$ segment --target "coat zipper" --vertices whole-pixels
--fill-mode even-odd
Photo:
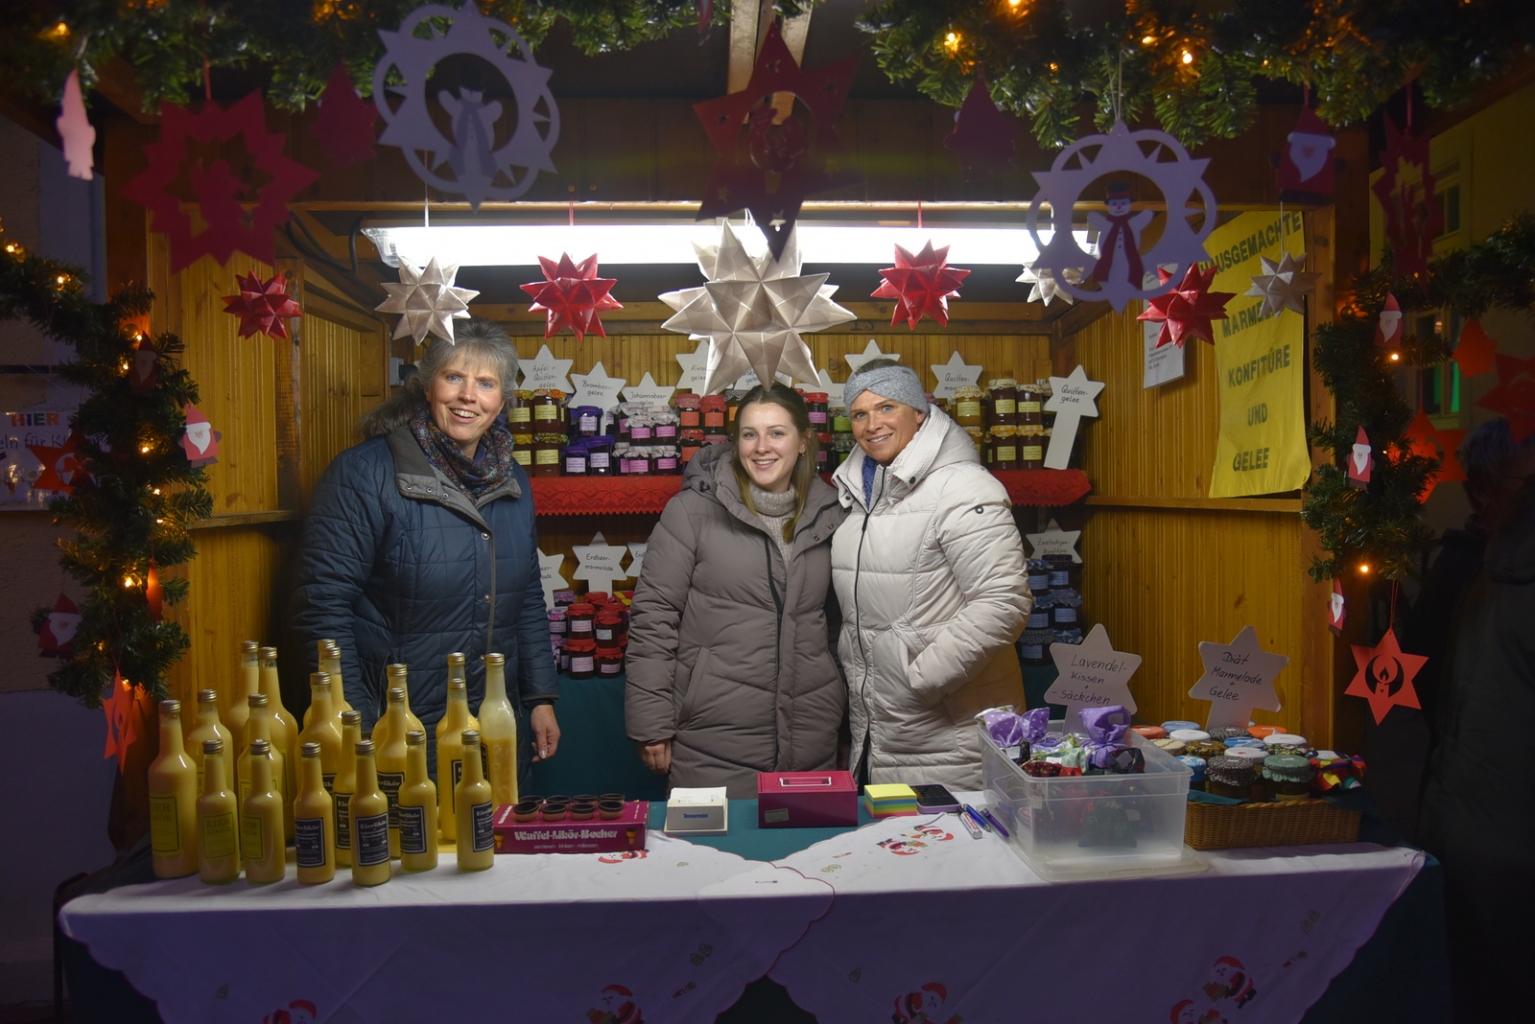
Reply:
[[[862,553],[868,525],[873,509],[882,497],[885,481],[885,466],[878,469],[880,488],[873,501],[866,506],[865,517],[861,527],[860,538],[855,560],[854,600],[855,632],[858,637],[860,653],[865,665],[865,669],[859,691],[859,698],[864,707],[865,719],[865,734],[862,741],[860,763],[852,766],[856,777],[862,762],[869,757],[871,742],[871,716],[868,710],[867,697],[867,687],[871,665],[865,648],[861,624],[861,608],[859,597]]]
[[[781,751],[776,720],[779,712],[780,687],[782,664],[782,655],[781,644],[784,606],[782,597],[779,593],[773,572],[772,559],[773,539],[763,532],[766,555],[767,574],[777,615],[777,629],[775,645],[774,710],[775,717],[773,770],[777,770]],[[789,568],[786,560],[786,581]]]

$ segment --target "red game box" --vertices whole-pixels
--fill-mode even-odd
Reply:
[[[524,822],[515,821],[512,805],[502,805],[497,812],[493,824],[496,852],[509,854],[615,852],[643,850],[645,846],[649,803],[645,801],[627,801],[619,818],[608,820],[569,821],[546,822],[540,819]]]
[[[758,773],[759,828],[796,827],[858,826],[858,794],[850,772],[846,771],[824,772],[786,772]]]

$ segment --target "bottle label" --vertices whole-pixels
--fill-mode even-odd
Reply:
[[[150,797],[150,825],[152,854],[174,854],[180,852],[180,839],[177,810],[177,800],[174,794]]]
[[[1026,645],[1021,645],[1022,658],[1033,660],[1042,660],[1044,656],[1043,647],[1039,645]]]
[[[648,426],[643,426],[631,425],[631,439],[636,441],[653,439],[653,429]]]
[[[704,412],[704,427],[723,427],[725,424],[725,417],[724,413],[716,411]]]
[[[236,855],[236,830],[233,811],[203,816],[201,823],[202,851],[205,859],[212,860]]]
[[[333,794],[336,819],[336,834],[335,845],[338,850],[351,850],[351,824],[349,810],[349,806],[352,794],[346,793]]]
[[[1028,585],[1031,591],[1035,593],[1049,589],[1050,586],[1048,574],[1032,574],[1027,577]]]
[[[597,640],[602,641],[612,640],[614,631],[611,627],[597,627],[595,630],[595,636]]]
[[[322,784],[327,793],[334,795],[333,792],[335,773],[329,773],[327,774],[322,774]]]
[[[571,673],[590,673],[594,671],[595,667],[594,657],[590,656],[572,656],[570,669]]]
[[[1015,446],[999,446],[995,448],[994,461],[1001,462],[1010,462],[1017,461],[1017,447]]]
[[[978,417],[981,415],[981,402],[974,400],[961,400],[956,403],[956,416],[965,418]]]
[[[532,465],[532,453],[525,448],[518,448],[513,450],[513,459],[520,465],[526,467]]]
[[[662,472],[674,470],[678,468],[678,459],[674,457],[660,456],[656,460],[656,468],[658,472]]]
[[[462,779],[463,771],[463,759],[452,759],[449,763],[449,767],[451,781],[448,787],[449,810],[456,813],[456,790]]]
[[[1064,588],[1070,586],[1070,570],[1062,570],[1060,571],[1052,571],[1049,575],[1050,585],[1053,587],[1059,587]]]
[[[1050,613],[1046,611],[1031,613],[1028,623],[1028,628],[1033,629],[1046,629],[1050,628]]]
[[[1017,404],[1018,411],[1023,413],[1036,414],[1041,412],[1041,403],[1037,401],[1024,401]]]
[[[587,470],[587,462],[586,458],[577,456],[567,456],[565,462],[565,470],[567,474],[578,475],[585,474]]]
[[[683,410],[679,412],[680,425],[684,428],[696,428],[700,426],[702,421],[702,417],[700,412],[696,410]]]
[[[528,423],[531,419],[531,409],[527,406],[517,406],[509,410],[509,423]]]
[[[1059,606],[1055,608],[1055,620],[1056,624],[1071,623],[1077,622],[1077,612],[1075,608],[1064,606]]]
[[[294,840],[297,866],[301,868],[318,868],[326,866],[325,837],[325,820],[321,818],[296,818],[294,824]]]
[[[1039,445],[1025,445],[1022,449],[1022,457],[1024,461],[1033,462],[1037,462],[1043,460],[1043,447]]]
[[[655,439],[676,439],[678,427],[674,424],[658,424],[655,428]]]
[[[400,847],[402,854],[424,854],[428,852],[428,843],[426,829],[426,808],[422,806],[403,806],[399,808],[400,834]]]
[[[575,618],[568,619],[569,629],[571,633],[588,633],[593,631],[594,627],[594,623],[592,619],[586,618]]]
[[[558,465],[560,460],[560,450],[556,447],[535,450],[534,455],[535,464],[540,465]]]
[[[241,844],[243,858],[249,861],[260,861],[264,855],[264,844],[263,823],[260,815],[243,814],[241,825]]]
[[[389,843],[389,815],[388,813],[356,818],[357,847],[356,864],[365,867],[388,863],[390,858]]]
[[[604,661],[600,667],[600,674],[605,675],[616,675],[621,673],[622,669],[622,662],[617,660]]]
[[[610,453],[595,451],[590,453],[589,458],[590,467],[593,469],[606,469],[611,467],[611,460]]]
[[[402,787],[404,782],[404,773],[378,772],[377,776],[379,789],[385,794],[388,804],[388,824],[391,829],[398,829],[398,809],[399,791]]]
[[[578,430],[583,433],[594,434],[598,432],[598,416],[589,413],[579,416],[578,421]]]
[[[808,412],[808,419],[811,424],[816,425],[824,425],[828,420],[828,412],[812,410]]]
[[[493,812],[494,806],[491,801],[472,805],[469,812],[472,816],[473,830],[473,852],[482,852],[493,849],[494,842],[493,833]]]

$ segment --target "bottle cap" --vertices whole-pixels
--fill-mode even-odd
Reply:
[[[223,739],[215,738],[213,739],[205,740],[202,745],[203,751],[205,755],[212,754],[220,754],[223,750]]]
[[[1226,756],[1245,760],[1255,764],[1261,763],[1270,756],[1267,751],[1259,747],[1247,745],[1239,745],[1237,746],[1229,746],[1225,752]]]
[[[254,693],[247,696],[248,707],[252,708],[265,707],[269,703],[269,699],[267,695],[260,693]]]
[[[212,689],[205,689],[197,691],[197,700],[199,704],[208,703],[217,703],[218,697],[217,691]]]
[[[259,657],[265,660],[275,659],[278,653],[276,647],[267,646],[259,647]]]
[[[404,689],[400,687],[389,687],[387,694],[387,699],[389,703],[404,703],[406,699],[406,694]]]
[[[370,756],[374,754],[375,746],[373,741],[369,739],[365,739],[357,742],[355,749],[356,755],[368,755]]]
[[[487,653],[483,659],[484,663],[488,666],[504,666],[506,661],[504,653]]]
[[[328,691],[331,679],[329,672],[318,671],[311,674],[311,687],[323,687]]]
[[[321,744],[312,741],[302,744],[301,751],[302,758],[317,758],[321,756]]]
[[[251,640],[241,641],[241,651],[245,654],[257,654],[260,646],[258,641]]]
[[[404,664],[395,663],[387,666],[386,673],[389,678],[403,677],[408,674],[408,666]]]
[[[179,714],[181,709],[181,704],[179,700],[175,699],[166,699],[161,701],[160,708],[160,712],[164,715]]]
[[[426,735],[424,731],[418,730],[409,730],[406,734],[406,739],[407,745],[423,745],[426,740]]]
[[[361,713],[352,708],[341,713],[340,717],[343,724],[356,725],[360,725],[361,717]]]
[[[479,744],[480,740],[480,732],[477,730],[465,730],[462,734],[462,742],[466,745]]]
[[[458,677],[450,677],[447,682],[447,687],[450,692],[466,691],[467,687],[467,682],[464,678]]]
[[[1302,747],[1309,745],[1307,739],[1303,736],[1287,733],[1276,733],[1268,736],[1263,739],[1264,744],[1270,748],[1280,748],[1289,746]]]
[[[271,744],[268,740],[257,738],[251,740],[249,747],[249,753],[253,756],[267,756],[271,751]]]
[[[454,652],[447,655],[447,663],[451,666],[457,665],[460,666],[464,665],[466,661],[466,655],[461,652]]]

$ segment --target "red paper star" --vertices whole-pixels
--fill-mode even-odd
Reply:
[[[1438,483],[1463,481],[1467,479],[1464,469],[1458,461],[1457,452],[1459,444],[1467,433],[1466,429],[1437,429],[1427,415],[1420,411],[1406,431],[1406,437],[1411,441],[1409,453],[1441,461],[1440,467],[1429,476],[1425,489],[1419,496],[1420,501],[1426,501]]]
[[[1521,359],[1499,353],[1495,357],[1499,383],[1476,403],[1481,406],[1503,414],[1507,419],[1514,442],[1521,442],[1535,432],[1535,358]]]
[[[947,246],[935,250],[930,241],[915,256],[897,243],[895,247],[895,267],[880,270],[883,283],[872,293],[872,297],[896,300],[891,326],[904,318],[913,329],[925,315],[942,324],[948,324],[947,299],[958,296],[960,283],[972,272],[967,269],[949,268],[946,263]]]
[[[594,254],[576,265],[567,254],[562,254],[558,263],[543,257],[538,257],[546,280],[527,283],[519,286],[534,299],[529,312],[547,311],[545,338],[551,337],[568,326],[580,341],[587,333],[607,337],[598,313],[624,307],[609,295],[617,280],[598,278],[598,255]]]
[[[1412,681],[1429,658],[1402,652],[1393,630],[1389,629],[1375,648],[1351,645],[1358,670],[1344,693],[1368,700],[1375,722],[1379,725],[1393,706],[1422,709]]]
[[[781,255],[805,196],[861,182],[862,176],[846,162],[845,149],[836,128],[837,116],[849,92],[858,57],[811,71],[802,70],[790,52],[775,21],[770,27],[745,90],[695,105],[695,109],[719,157],[698,212],[698,219],[721,217],[747,208],[766,237],[775,260]],[[775,94],[791,94],[800,106],[780,120],[774,105]]]
[[[163,104],[161,138],[143,148],[150,165],[122,188],[122,195],[152,211],[154,229],[170,236],[172,273],[185,268],[205,254],[224,265],[237,250],[268,264],[274,260],[273,228],[289,219],[288,200],[317,177],[316,173],[282,155],[286,135],[266,132],[262,95],[256,90],[226,110],[210,100],[194,113],[173,104]],[[189,157],[189,144],[228,143],[239,137],[254,171],[250,178],[239,178],[223,156],[206,163],[194,156],[185,170],[207,228],[193,235],[191,217],[182,208],[183,198],[171,191]]]
[[[129,749],[138,737],[136,710],[134,706],[136,695],[134,686],[123,679],[119,672],[114,672],[111,695],[102,703],[107,722],[106,739],[103,758],[117,757],[120,774],[124,769]]]
[[[1475,376],[1489,372],[1493,369],[1494,359],[1497,349],[1497,342],[1488,336],[1478,319],[1471,319],[1463,327],[1458,344],[1453,354],[1463,376]]]
[[[1433,253],[1433,241],[1443,227],[1444,215],[1435,198],[1435,178],[1431,170],[1429,139],[1427,135],[1415,138],[1408,132],[1400,131],[1390,117],[1385,117],[1387,145],[1382,157],[1383,173],[1371,187],[1382,207],[1385,218],[1385,231],[1392,250],[1393,268],[1401,276],[1418,277],[1425,273]]]
[[[62,446],[28,445],[28,449],[38,458],[42,465],[41,473],[32,486],[36,489],[70,494],[79,481],[86,476],[84,459],[76,452],[80,436],[73,431]]]
[[[344,63],[338,63],[327,80],[316,117],[310,127],[310,134],[320,142],[322,150],[333,167],[339,168],[371,159],[375,155],[376,127],[379,116],[376,106],[358,96]]]
[[[991,98],[983,74],[979,74],[955,118],[955,130],[944,139],[944,146],[957,154],[962,165],[968,169],[1005,166],[1016,156],[1015,138],[1018,130],[1017,120],[999,109]]]
[[[239,337],[247,337],[259,333],[275,338],[289,339],[287,319],[301,315],[302,308],[287,292],[288,281],[284,275],[278,274],[263,282],[255,273],[248,275],[235,275],[240,291],[238,295],[221,297],[226,304],[226,312],[240,317]]]
[[[1190,265],[1181,283],[1171,290],[1148,301],[1146,310],[1136,319],[1162,324],[1155,348],[1162,347],[1170,343],[1183,347],[1186,336],[1191,335],[1214,345],[1212,320],[1228,318],[1224,306],[1236,293],[1215,293],[1209,291],[1218,268],[1213,265],[1202,274],[1197,265]],[[1158,268],[1160,282],[1165,285],[1171,278],[1170,273]]]

